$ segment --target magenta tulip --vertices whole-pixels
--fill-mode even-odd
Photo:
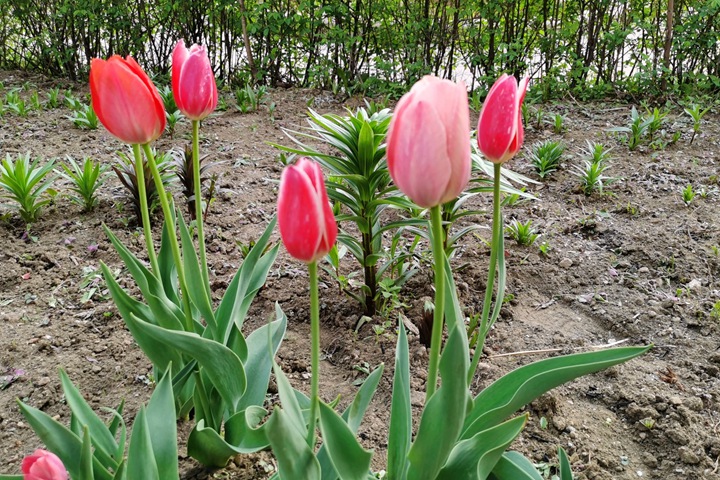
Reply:
[[[296,164],[285,167],[281,177],[278,202],[278,223],[282,240],[290,256],[307,263],[312,263],[326,255],[331,249],[336,241],[338,229],[328,198],[320,165],[304,157],[298,160]]]
[[[61,460],[54,454],[46,450],[38,449],[31,455],[24,458],[21,467],[24,480],[67,480],[68,476],[67,472]]]
[[[495,83],[490,90],[484,103],[479,118],[477,133],[478,146],[481,152],[491,161],[495,163],[504,163],[516,155],[522,146],[524,136],[521,107],[528,85],[528,78],[521,79],[519,86],[514,76],[503,74]]]
[[[146,74],[133,58],[129,56],[125,59],[115,54],[107,60],[97,59],[92,60],[89,80],[92,99],[92,106],[100,121],[109,132],[124,142],[132,144],[146,144],[158,138],[164,130],[166,123],[164,105],[155,86]]]
[[[469,181],[471,166],[469,135],[469,114],[467,90],[462,82],[456,83],[430,76],[426,76],[418,82],[399,100],[389,127],[387,139],[387,163],[390,174],[396,186],[420,207],[431,207],[450,201],[461,193]]]
[[[218,93],[214,74],[205,47],[195,44],[188,50],[183,40],[180,40],[175,47],[172,58],[172,89],[176,104],[183,114],[192,120],[202,120],[216,109],[218,98]]]

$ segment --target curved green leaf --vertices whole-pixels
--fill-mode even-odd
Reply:
[[[559,469],[560,473],[560,480],[573,480],[572,468],[566,452],[560,445],[558,448]]]
[[[331,461],[340,478],[344,480],[364,480],[369,470],[373,452],[363,449],[358,442],[353,431],[337,413],[323,402],[319,402],[320,428]]]
[[[151,439],[146,420],[146,414],[145,407],[142,406],[135,418],[132,430],[127,462],[128,479],[161,480],[152,447]]]
[[[534,466],[531,461],[519,452],[510,451],[504,453],[495,466],[488,479],[491,480],[543,480],[543,478]]]
[[[388,441],[387,465],[389,478],[396,480],[405,480],[408,466],[407,456],[412,438],[412,415],[410,393],[409,364],[409,354],[407,336],[403,322],[399,320],[399,330],[395,358],[395,368],[391,401],[391,414]]]
[[[146,420],[152,445],[153,454],[162,479],[178,479],[178,457],[176,416],[174,398],[172,387],[170,370],[168,369],[159,382],[151,396],[146,409]]]
[[[308,445],[305,437],[296,425],[297,420],[290,419],[291,414],[280,408],[276,408],[267,423],[267,433],[273,453],[277,459],[280,480],[294,480],[305,479],[312,480],[320,478],[320,469],[319,464],[313,452]]]

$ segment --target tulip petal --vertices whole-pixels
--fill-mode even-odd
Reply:
[[[516,140],[518,121],[518,90],[516,78],[504,74],[492,87],[483,105],[478,122],[478,146],[488,159],[495,162],[503,162],[507,160],[506,155],[511,146]]]
[[[172,65],[171,76],[172,90],[177,103],[177,92],[179,91],[180,77],[182,67],[189,55],[189,52],[185,45],[184,40],[180,39],[177,43],[172,55]]]
[[[288,167],[282,172],[278,208],[278,223],[283,242],[290,255],[300,260],[307,262],[313,261],[321,240],[321,231],[325,226],[317,200],[317,193],[309,177],[298,168]]]
[[[430,207],[438,204],[443,196],[452,173],[448,153],[445,128],[436,109],[425,100],[411,100],[397,110],[393,118],[393,125],[388,134],[390,138],[387,151],[388,165],[391,175],[396,184],[413,202],[422,207]]]

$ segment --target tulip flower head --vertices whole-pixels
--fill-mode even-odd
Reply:
[[[92,60],[89,80],[92,100],[92,106],[100,121],[110,133],[124,142],[132,144],[146,144],[158,138],[164,130],[166,123],[164,105],[155,86],[146,74],[133,58],[129,56],[125,59],[115,54],[107,60],[96,58]]]
[[[172,58],[172,89],[176,104],[183,114],[192,120],[202,120],[215,110],[218,100],[218,93],[214,74],[205,47],[195,44],[188,50],[183,40],[180,40],[175,47]]]
[[[285,168],[281,177],[278,202],[278,223],[282,240],[291,256],[306,263],[312,263],[326,255],[331,249],[336,241],[338,229],[328,198],[320,165],[304,157],[295,164]]]
[[[24,458],[21,467],[24,480],[67,480],[68,476],[67,472],[61,460],[54,454],[46,450],[38,449],[31,455]]]
[[[431,76],[425,76],[398,102],[389,127],[387,145],[387,163],[390,174],[396,186],[420,207],[431,207],[450,201],[461,193],[469,181],[471,166],[469,135],[469,111],[467,90],[462,82],[456,83]]]
[[[477,132],[478,147],[485,157],[495,163],[503,163],[515,156],[522,146],[524,135],[521,107],[527,89],[529,78],[523,78],[519,85],[514,76],[503,74],[494,84],[490,90],[484,103],[479,118]]]

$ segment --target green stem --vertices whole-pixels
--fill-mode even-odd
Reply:
[[[319,405],[319,367],[320,345],[319,318],[318,285],[317,262],[312,262],[308,265],[310,281],[310,309],[311,331],[311,375],[310,418],[307,441],[312,450],[315,444],[315,429],[317,420]]]
[[[481,318],[481,322],[472,362],[468,374],[468,383],[472,382],[474,376],[480,359],[489,326],[488,323],[494,288],[494,284],[498,259],[498,255],[504,255],[504,252],[499,252],[503,232],[502,228],[500,192],[501,164],[495,162],[494,167],[493,212],[493,224],[491,247],[491,252],[487,283]],[[496,301],[501,301],[501,299],[496,299]]]
[[[443,235],[441,206],[439,205],[431,208],[430,213],[431,217],[430,224],[432,236],[432,248],[434,260],[435,301],[430,352],[425,403],[427,403],[436,390],[441,346],[442,341],[444,314],[445,292],[445,252],[443,246]]]
[[[152,236],[147,199],[147,195],[144,174],[144,165],[140,151],[140,145],[134,143],[132,147],[134,158],[134,164],[136,177],[138,188],[138,193],[140,204],[141,218],[147,251],[152,271],[156,275],[160,275],[159,265],[153,243]]]
[[[148,161],[148,165],[151,170],[160,201],[164,216],[167,223],[169,234],[168,236],[182,294],[183,302],[183,308],[185,316],[185,329],[189,332],[194,332],[194,327],[188,289],[178,240],[176,226],[173,213],[168,200],[168,195],[164,187],[152,150],[148,144],[141,145]]]
[[[194,186],[195,212],[199,251],[201,267],[201,273],[203,277],[203,282],[209,293],[209,277],[204,236],[203,219],[200,166],[199,155],[199,120],[192,120],[192,132],[193,148],[192,153]]]

